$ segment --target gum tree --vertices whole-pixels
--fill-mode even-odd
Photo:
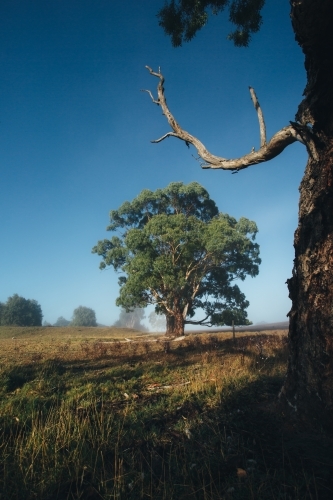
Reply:
[[[289,331],[290,356],[287,375],[279,398],[286,413],[329,427],[333,416],[333,347],[332,336],[333,314],[333,94],[333,0],[290,0],[291,19],[296,41],[304,53],[307,84],[294,121],[292,121],[267,141],[263,114],[254,91],[250,88],[251,97],[259,118],[260,134],[260,149],[237,159],[229,159],[210,153],[201,141],[183,129],[169,110],[165,100],[163,75],[148,68],[151,74],[159,79],[157,100],[150,94],[154,103],[161,106],[171,128],[158,142],[170,136],[176,137],[195,147],[203,161],[202,167],[237,171],[274,158],[295,141],[300,141],[307,149],[309,157],[300,188],[299,220],[294,239],[295,257],[292,277],[288,281],[289,293],[292,303]],[[251,34],[259,30],[261,22],[261,11],[265,0],[180,0],[167,3],[158,13],[160,24],[176,46],[191,39],[207,21],[210,11],[216,14],[225,8],[229,9],[229,18],[237,27],[230,37],[238,46],[245,46],[249,43]]]
[[[233,319],[236,324],[248,324],[246,309],[250,305],[234,281],[244,280],[247,275],[254,277],[258,274],[259,258],[259,246],[254,242],[257,231],[256,223],[243,218],[238,221],[226,214],[219,213],[217,207],[204,188],[195,182],[185,185],[179,182],[155,191],[144,190],[131,202],[125,202],[119,209],[110,211],[110,224],[107,229],[118,232],[119,236],[114,236],[109,240],[99,241],[92,251],[102,257],[101,269],[110,266],[123,273],[119,278],[120,292],[116,304],[128,311],[151,304],[155,305],[155,312],[166,316],[167,330],[168,334],[183,335],[185,324],[212,325],[229,325]],[[198,308],[204,313],[201,319],[192,319]]]

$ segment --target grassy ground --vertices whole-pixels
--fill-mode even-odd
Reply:
[[[318,434],[312,435],[285,423],[283,417],[274,412],[274,404],[286,370],[287,348],[285,333],[277,332],[243,335],[233,342],[229,335],[192,335],[179,342],[166,342],[162,336],[146,336],[134,331],[98,328],[13,328],[1,327],[0,332],[0,468],[0,499],[80,499],[84,500],[113,499],[236,499],[333,499],[333,447],[329,439]]]

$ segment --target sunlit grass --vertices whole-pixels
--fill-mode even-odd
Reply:
[[[213,499],[230,498],[277,499],[316,498],[316,492],[324,481],[326,490],[329,478],[318,477],[308,465],[296,460],[282,439],[282,422],[275,416],[273,405],[286,370],[287,349],[286,336],[279,334],[242,336],[235,343],[221,335],[192,335],[180,342],[166,344],[162,336],[157,342],[150,342],[151,337],[137,339],[137,332],[90,333],[90,329],[63,334],[63,329],[45,329],[35,332],[6,335],[2,330],[1,351],[0,454],[1,460],[0,499],[140,499]],[[126,338],[132,338],[133,342],[121,342]]]

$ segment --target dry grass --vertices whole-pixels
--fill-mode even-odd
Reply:
[[[116,356],[121,353],[125,356],[141,352],[152,352],[165,350],[166,344],[166,339],[164,335],[157,333],[147,334],[133,329],[108,327],[97,328],[91,327],[22,327],[0,326],[0,365],[12,362],[21,363],[31,360],[52,359],[57,356],[67,360],[80,359],[82,352],[89,353],[96,357],[94,352],[114,353]],[[228,332],[217,333],[213,334],[198,332],[189,334],[180,345],[206,343],[207,339],[216,338],[220,341],[232,339],[232,333]],[[274,336],[286,336],[287,332],[278,330],[265,332],[243,332],[236,336],[243,338],[261,335]],[[130,339],[134,343],[126,343],[126,339]],[[171,344],[176,347],[180,344]]]
[[[136,330],[124,328],[102,327],[104,328],[84,327],[22,327],[0,326],[0,363],[5,363],[14,360],[19,363],[27,361],[36,356],[42,359],[50,359],[62,353],[66,352],[66,359],[73,359],[77,358],[82,350],[82,344],[88,343],[91,346],[95,343],[124,341],[125,337],[136,339],[143,338],[144,334]]]
[[[287,347],[285,332],[253,333],[243,335],[233,342],[229,335],[190,335],[180,342],[169,342],[162,336],[140,336],[139,332],[115,329],[63,328],[15,329],[1,328],[0,333],[1,358],[0,447],[0,499],[97,499],[256,499],[302,499],[332,498],[331,454],[318,454],[323,448],[310,440],[301,453],[296,446],[306,442],[304,435],[298,436],[294,428],[289,432],[281,419],[272,409],[286,369]]]

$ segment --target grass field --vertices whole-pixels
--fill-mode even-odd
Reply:
[[[1,465],[0,499],[88,499],[206,499],[333,499],[333,447],[331,441],[318,431],[315,435],[286,423],[273,409],[286,369],[287,351],[286,332],[240,334],[234,343],[230,334],[193,334],[178,342],[166,341],[162,335],[144,335],[133,330],[105,328],[26,328],[0,327],[0,461]]]

